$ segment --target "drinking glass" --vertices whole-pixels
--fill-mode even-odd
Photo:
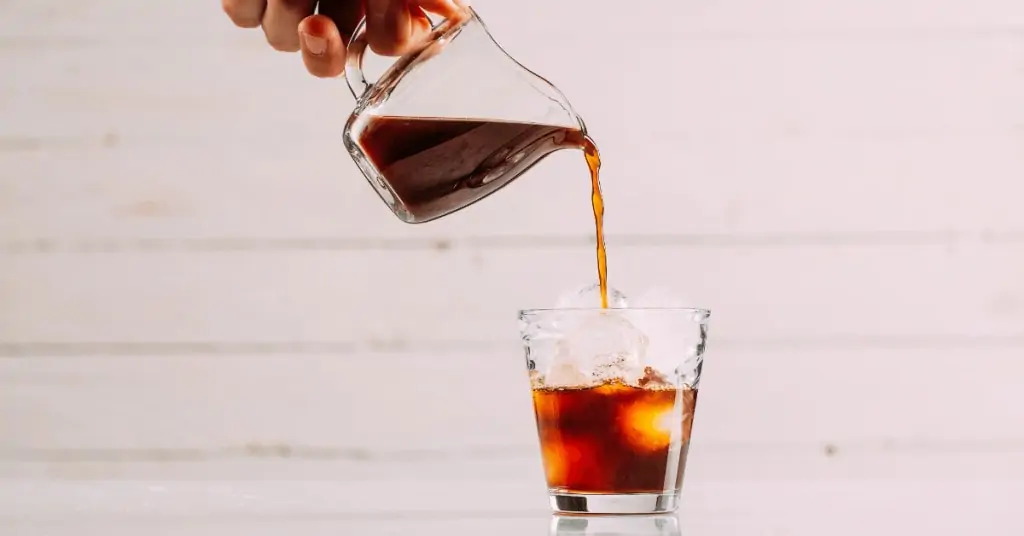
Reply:
[[[552,509],[558,513],[650,514],[676,511],[686,464],[708,330],[709,310],[692,308],[625,308],[621,309],[538,309],[521,311],[519,316],[545,473]]]

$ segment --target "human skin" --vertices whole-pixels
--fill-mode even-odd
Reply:
[[[300,52],[306,68],[312,75],[324,78],[337,76],[343,72],[345,63],[345,45],[365,13],[367,42],[373,51],[383,56],[400,56],[414,46],[432,27],[427,12],[446,18],[461,15],[469,5],[466,0],[222,0],[222,9],[235,25],[242,28],[262,28],[269,45],[276,50],[283,52]]]

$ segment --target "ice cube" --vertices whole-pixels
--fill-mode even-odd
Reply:
[[[695,372],[699,360],[696,354],[700,331],[696,325],[691,324],[690,317],[656,310],[664,308],[685,308],[694,306],[668,289],[662,288],[653,288],[641,294],[633,303],[637,309],[633,318],[637,326],[647,334],[649,340],[645,364],[662,373],[670,373],[674,381],[686,383]]]
[[[569,362],[554,362],[547,375],[544,377],[543,384],[552,387],[584,387],[591,383],[587,375],[578,368],[575,363]]]
[[[561,309],[572,308],[602,308],[600,288],[600,283],[592,283],[575,292],[567,293],[560,297],[557,303],[557,308]],[[608,308],[624,308],[628,307],[628,301],[626,295],[619,290],[609,287],[608,290]]]
[[[539,370],[534,369],[529,371],[529,377],[532,389],[539,389],[545,387],[545,379],[543,374]]]
[[[638,385],[644,375],[642,362],[627,354],[615,354],[602,356],[596,359],[590,375],[593,383],[605,383],[617,380],[630,385]]]
[[[583,386],[589,383],[588,374],[581,371],[579,361],[569,353],[565,340],[561,338],[555,342],[550,362],[545,372],[544,383],[553,387],[574,387]]]
[[[612,310],[598,311],[586,318],[567,334],[562,343],[564,353],[576,363],[581,371],[588,373],[594,381],[606,381],[617,379],[628,381],[641,375],[647,344],[647,336],[622,315]]]

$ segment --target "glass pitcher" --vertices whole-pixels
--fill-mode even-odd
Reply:
[[[356,29],[348,48],[345,76],[357,103],[344,129],[344,144],[359,168],[392,212],[405,223],[424,223],[463,209],[499,190],[556,149],[581,147],[587,129],[560,90],[510,57],[493,38],[476,12],[469,7],[464,14],[439,22],[417,47],[397,60],[376,82],[367,82],[361,67],[367,47],[365,18]]]

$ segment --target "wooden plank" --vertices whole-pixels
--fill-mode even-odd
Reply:
[[[577,37],[566,39],[563,54],[550,54],[551,42],[523,44],[515,55],[558,84],[601,142],[644,147],[654,138],[736,141],[752,138],[886,135],[893,136],[1007,132],[1024,120],[1024,108],[1014,97],[1024,89],[1024,77],[1019,68],[1024,51],[1018,38],[996,36],[986,39],[825,41],[763,39],[747,42],[705,40],[669,53],[660,50],[673,42],[622,44],[603,41],[588,45]],[[157,51],[115,45],[66,49],[0,48],[0,58],[14,67],[0,85],[6,119],[0,127],[2,135],[53,138],[101,136],[109,130],[125,140],[151,141],[166,138],[195,145],[228,144],[241,137],[248,147],[260,140],[309,142],[326,134],[335,142],[353,103],[344,82],[317,80],[305,74],[297,57],[254,47],[204,46],[201,54],[190,48]],[[655,89],[660,98],[637,98],[635,81],[654,71],[664,71]],[[615,69],[600,69],[614,53],[631,59]],[[443,75],[469,85],[471,73],[454,71]],[[487,101],[489,94],[473,94],[474,102]],[[149,61],[158,52],[162,61]],[[663,70],[669,60],[674,69]]]
[[[559,297],[596,279],[594,255],[591,246],[539,248],[525,244],[507,249],[450,248],[445,243],[432,250],[317,250],[293,252],[237,251],[233,252],[157,251],[151,253],[11,255],[0,266],[0,338],[7,353],[32,352],[35,344],[93,344],[116,343],[229,344],[269,343],[328,343],[355,348],[404,347],[417,344],[440,345],[517,340],[515,317],[518,308],[553,306]],[[832,340],[871,344],[1001,344],[1022,338],[1024,245],[839,246],[658,246],[620,247],[610,244],[610,283],[635,298],[653,288],[672,288],[680,300],[714,310],[713,336],[721,341],[809,344]]]
[[[271,355],[100,356],[8,358],[0,360],[0,419],[6,432],[0,440],[0,457],[11,472],[11,462],[53,467],[83,463],[83,472],[121,462],[153,476],[152,464],[186,467],[195,463],[225,463],[221,477],[236,478],[256,462],[291,463],[254,472],[274,479],[289,475],[305,478],[323,461],[326,473],[372,476],[399,471],[405,464],[426,464],[439,470],[456,460],[466,463],[465,475],[493,462],[495,474],[536,458],[536,438],[521,350],[512,345],[485,351],[416,351],[355,354]],[[693,457],[715,456],[716,479],[743,475],[786,476],[768,468],[748,473],[722,470],[740,458],[779,460],[779,464],[809,464],[791,475],[813,476],[816,467],[835,476],[854,477],[879,455],[892,459],[883,467],[904,467],[909,475],[924,476],[945,455],[1024,454],[1024,437],[1016,423],[1024,422],[1024,409],[1017,379],[1024,370],[1017,349],[870,349],[838,346],[809,349],[710,347],[694,431]],[[974,475],[1000,476],[996,465],[981,464]],[[851,460],[834,471],[826,468],[834,457]],[[1024,477],[1024,458],[1019,457],[1015,472]],[[967,475],[950,466],[948,475]]]
[[[5,248],[42,240],[59,247],[77,247],[81,242],[110,241],[123,250],[139,240],[230,241],[290,240],[296,242],[319,239],[432,241],[495,237],[581,238],[594,235],[588,184],[582,159],[572,152],[553,155],[513,186],[467,210],[423,226],[405,226],[389,212],[347,157],[319,142],[306,147],[284,146],[272,158],[258,159],[251,148],[124,148],[66,153],[0,153],[0,201],[0,230]],[[979,233],[1024,230],[1024,217],[1015,202],[1024,168],[1024,137],[1006,137],[933,140],[780,141],[729,145],[688,141],[679,151],[683,157],[667,162],[638,157],[634,172],[612,159],[605,172],[606,228],[610,236],[658,236],[688,241],[721,242],[729,239],[803,241],[832,238],[867,243],[943,241],[961,232],[976,240]]]
[[[677,74],[665,77],[661,91],[673,99],[631,99],[635,79],[657,68],[658,55],[640,55],[626,74],[594,64],[551,66],[541,72],[565,73],[565,90],[583,112],[604,153],[610,234],[773,234],[977,231],[1024,229],[1024,217],[1014,204],[1024,166],[1022,50],[1015,40],[997,39],[974,42],[821,43],[766,41],[755,46],[715,42],[679,52]],[[39,240],[227,239],[336,237],[441,238],[500,235],[584,235],[592,233],[585,171],[579,154],[555,154],[513,187],[473,209],[422,228],[400,225],[387,211],[342,150],[339,131],[351,104],[340,81],[325,82],[303,75],[295,57],[215,46],[201,54],[176,50],[151,63],[148,51],[119,46],[110,49],[52,50],[15,49],[0,53],[16,69],[0,86],[0,231],[7,244]],[[628,98],[632,106],[608,106]]]
[[[677,35],[683,39],[692,34],[735,36],[797,34],[812,32],[829,37],[844,37],[854,33],[868,33],[872,30],[908,35],[925,30],[952,31],[982,28],[1011,29],[1024,22],[1024,8],[1011,0],[987,0],[969,5],[954,0],[838,1],[826,5],[810,0],[729,0],[712,4],[687,3],[659,4],[654,12],[640,9],[596,10],[584,0],[569,0],[545,7],[545,17],[534,16],[536,11],[497,0],[477,0],[475,4],[490,26],[500,25],[494,32],[501,36],[532,32],[547,35],[567,34],[581,27],[603,34],[605,40],[616,41],[622,36],[630,37],[645,31],[657,35]]]
[[[59,450],[7,451],[0,461],[0,482],[31,479],[88,480],[291,481],[384,481],[401,477],[429,481],[498,481],[525,477],[535,483],[544,481],[538,448],[530,446],[478,458],[457,450],[432,457],[422,452],[414,456],[381,456],[377,458],[328,459],[329,448],[320,448],[316,457],[303,455],[308,451],[293,451],[288,455],[268,455],[237,458],[209,455],[205,458],[197,456],[174,458],[179,449],[150,450],[160,454],[143,460],[144,451],[124,449],[98,450]],[[985,480],[1018,481],[1024,477],[1024,449],[992,449],[978,443],[971,452],[939,444],[904,450],[843,448],[843,443],[830,443],[826,446],[801,445],[790,448],[767,442],[733,443],[706,441],[694,444],[688,457],[687,484],[700,485],[707,482],[739,483],[747,480],[820,482],[886,479],[897,481]]]
[[[743,33],[824,30],[834,32],[879,29],[886,30],[953,29],[985,27],[1003,28],[1024,24],[1024,14],[1020,5],[1012,0],[980,0],[969,5],[953,0],[846,1],[832,2],[827,8],[811,0],[751,1],[732,0],[709,5],[684,3],[659,5],[658,16],[653,17],[642,10],[595,10],[583,0],[565,0],[554,5],[535,0],[512,5],[496,0],[476,0],[474,4],[491,26],[497,26],[500,35],[531,32],[546,35],[563,34],[591,27],[593,31],[617,38],[625,32],[667,33],[672,30],[684,36],[697,32],[726,32]],[[172,3],[167,5],[136,4],[123,0],[109,2],[90,0],[79,2],[73,10],[53,0],[41,1],[18,0],[5,2],[1,9],[0,32],[10,36],[47,36],[54,42],[55,36],[116,42],[118,34],[138,39],[144,47],[147,38],[188,40],[197,38],[220,39],[228,32],[229,24],[217,5]],[[531,16],[543,6],[545,17]]]
[[[924,530],[935,536],[952,536],[979,530],[998,536],[1018,534],[1022,526],[1015,499],[1022,492],[1020,483],[948,481],[933,483],[880,479],[864,482],[809,483],[796,481],[713,483],[684,492],[684,501],[677,515],[681,531],[670,531],[665,519],[645,516],[554,518],[545,505],[542,491],[527,483],[481,482],[469,494],[462,483],[404,480],[360,483],[314,482],[226,482],[206,483],[166,481],[118,482],[34,482],[13,484],[0,488],[4,503],[2,525],[7,535],[123,535],[143,533],[156,535],[245,533],[257,536],[287,534],[331,535],[340,533],[376,536],[413,533],[433,536],[549,534],[555,536],[578,533],[615,528],[614,534],[700,534],[723,536],[739,533],[852,536],[876,531],[882,519],[888,529],[903,533]],[[404,490],[392,500],[382,502],[379,497],[392,495],[395,489]]]

